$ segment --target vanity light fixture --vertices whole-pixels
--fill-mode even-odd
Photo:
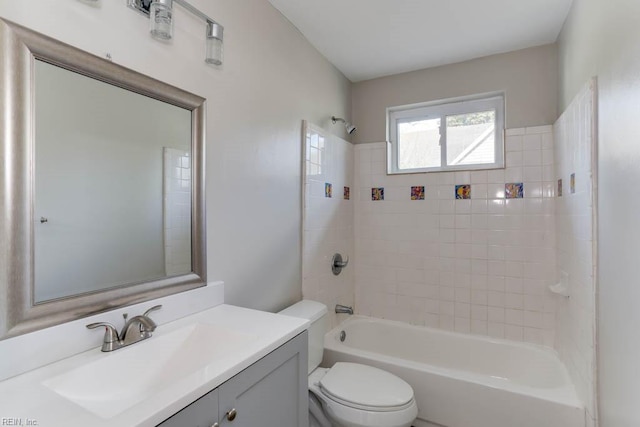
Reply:
[[[223,26],[193,6],[185,0],[128,0],[128,6],[150,18],[150,32],[153,37],[160,40],[166,41],[171,39],[173,35],[173,3],[178,4],[191,13],[206,22],[206,26],[205,63],[216,65],[221,65],[223,61]]]
[[[207,21],[206,47],[205,54],[205,62],[216,65],[221,65],[223,58],[223,27],[214,21]]]
[[[149,11],[150,25],[150,32],[152,37],[161,40],[170,40],[173,35],[173,21],[172,17],[173,13],[173,0],[155,0],[150,5]]]

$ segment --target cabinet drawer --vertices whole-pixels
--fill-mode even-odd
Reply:
[[[215,389],[208,393],[157,426],[160,427],[212,427],[219,419],[218,413],[219,403],[218,389]]]

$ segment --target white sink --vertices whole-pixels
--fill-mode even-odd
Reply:
[[[103,353],[99,359],[47,380],[42,383],[58,394],[104,419],[111,418],[184,378],[199,371],[201,375],[206,375],[206,366],[228,357],[233,357],[234,353],[249,345],[256,337],[204,323],[195,323],[164,335],[152,337],[146,340],[109,353]]]

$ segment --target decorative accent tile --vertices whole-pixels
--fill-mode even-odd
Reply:
[[[558,197],[562,197],[563,193],[562,194],[563,188],[563,183],[562,179],[558,179],[557,184],[557,191]]]
[[[505,186],[505,198],[510,199],[514,199],[523,198],[523,183],[506,183]]]
[[[466,184],[468,185],[456,185],[455,188],[455,198],[458,199],[471,199],[471,185]]]
[[[350,200],[350,187],[346,187],[345,185],[343,192],[343,196],[344,200]]]
[[[424,200],[425,198],[425,187],[423,186],[412,186],[411,189],[411,200]]]
[[[574,194],[575,192],[575,173],[572,173],[570,177],[570,190],[571,194]]]
[[[325,197],[330,198],[332,198],[332,184],[328,183],[325,183]]]
[[[381,188],[372,188],[371,191],[371,197],[372,201],[380,201],[384,200],[384,188],[380,187]]]

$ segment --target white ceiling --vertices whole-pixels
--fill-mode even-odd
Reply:
[[[283,15],[291,21],[318,50],[353,82],[456,62],[555,42],[570,8],[572,0],[269,0]]]

